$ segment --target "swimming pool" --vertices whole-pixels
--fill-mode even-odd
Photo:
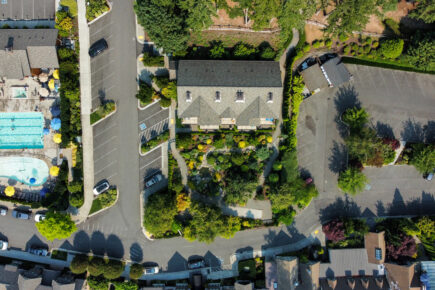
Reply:
[[[46,163],[42,160],[36,158],[28,157],[0,157],[0,177],[10,178],[28,185],[33,186],[39,186],[45,183],[48,177],[49,169]],[[32,185],[30,182],[31,177],[35,179],[35,181]]]
[[[42,113],[38,112],[10,112],[6,113],[0,113],[0,149],[21,149],[25,148],[36,149],[40,149],[44,147],[43,140],[44,117]]]

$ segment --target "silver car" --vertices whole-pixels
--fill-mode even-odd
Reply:
[[[2,216],[6,216],[8,211],[8,209],[6,208],[0,208],[0,215]]]
[[[108,181],[107,180],[103,180],[98,183],[97,183],[93,189],[93,191],[94,195],[98,195],[105,192],[106,191],[110,188],[110,185]]]
[[[161,181],[163,178],[161,174],[158,174],[154,176],[146,182],[146,188],[148,188]]]
[[[19,219],[28,220],[30,218],[30,214],[25,212],[22,212],[17,210],[13,210],[12,215],[15,218]]]

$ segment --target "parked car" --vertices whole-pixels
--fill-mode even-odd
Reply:
[[[89,49],[89,54],[91,57],[95,57],[100,54],[109,47],[105,39],[100,39],[92,45]]]
[[[146,182],[146,188],[148,188],[159,182],[163,179],[163,176],[161,174],[157,174],[155,175]]]
[[[49,253],[47,249],[46,248],[38,247],[33,247],[29,248],[28,252],[35,255],[40,256],[49,256]]]
[[[17,210],[13,210],[12,215],[14,218],[28,220],[26,219],[30,219],[30,213],[26,212],[24,212]]]
[[[96,184],[93,190],[94,195],[98,195],[105,192],[106,191],[110,188],[110,185],[108,181],[107,180],[103,180]]]
[[[8,246],[8,242],[4,241],[5,240],[0,240],[0,250],[5,251],[3,250],[7,250]]]
[[[434,176],[434,172],[429,173],[426,177],[426,180],[431,181],[432,180]]]
[[[145,275],[154,274],[160,273],[159,272],[159,268],[158,266],[154,266],[152,267],[145,267],[144,270]]]
[[[7,212],[8,212],[8,208],[4,207],[1,207],[0,210],[0,215],[2,216],[6,216]]]
[[[35,216],[35,220],[36,222],[40,222],[45,219],[45,215],[43,214],[36,214]]]
[[[195,269],[204,268],[205,266],[205,264],[204,259],[200,258],[196,258],[198,259],[193,259],[189,261],[188,262],[188,269]]]

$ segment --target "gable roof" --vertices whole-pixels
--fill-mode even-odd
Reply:
[[[0,20],[46,20],[55,18],[55,0],[40,0],[36,1],[32,0],[7,0],[7,4],[0,4]]]
[[[381,231],[383,232],[378,233],[374,233],[372,232],[366,234],[364,238],[365,246],[366,251],[367,249],[368,261],[369,263],[378,264],[383,264],[385,260],[386,250],[385,240],[384,236],[385,232]],[[376,257],[376,254],[377,248],[379,252],[380,251],[381,258],[379,261]]]
[[[267,105],[265,105],[261,104],[260,98],[258,96],[254,101],[249,104],[241,114],[237,117],[236,121],[237,125],[246,126],[258,126],[260,123],[260,118],[276,118],[275,114],[271,111]]]
[[[330,259],[330,263],[320,263],[320,278],[329,278],[351,276],[359,275],[360,276],[376,276],[378,272],[378,265],[376,264],[369,263],[366,249],[362,248],[363,249],[330,249],[329,252]]]
[[[339,57],[335,57],[327,61],[321,66],[325,71],[329,79],[333,86],[338,86],[350,80],[351,76],[351,75],[344,65]]]
[[[309,67],[301,72],[301,74],[307,87],[311,92],[316,90],[317,89],[321,89],[327,87],[328,87],[328,83],[319,65],[316,62],[316,64]]]
[[[178,65],[177,76],[177,86],[205,86],[228,87],[282,87],[280,68],[278,62],[270,61],[247,61],[225,60],[180,60]]]
[[[26,50],[30,46],[55,46],[58,33],[58,29],[0,29],[0,49],[3,49],[12,45],[13,50]]]
[[[7,52],[3,50],[0,50],[0,77],[4,76],[10,79],[21,79],[25,76],[30,75],[30,69],[26,51],[22,50],[13,52],[14,53]]]
[[[55,46],[31,46],[27,48],[27,52],[30,66],[32,68],[58,68],[59,66],[56,49]]]

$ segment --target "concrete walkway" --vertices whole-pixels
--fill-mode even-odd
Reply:
[[[283,53],[279,61],[280,64],[282,81],[284,83],[286,71],[286,64],[288,59],[296,45],[298,44],[299,40],[299,33],[297,29],[293,28],[292,31],[293,37],[289,45]]]
[[[182,179],[182,183],[183,185],[187,185],[188,176],[187,178],[188,171],[186,163],[184,159],[180,154],[176,147],[176,100],[172,99],[170,110],[170,123],[169,127],[170,135],[170,141],[169,139],[171,152],[173,156],[177,162],[180,169],[180,171]]]
[[[91,72],[90,57],[88,53],[90,44],[89,33],[89,29],[86,18],[86,5],[85,0],[78,0],[78,22],[79,30],[80,52],[80,80],[81,102],[82,143],[83,149],[83,166],[84,188],[84,204],[79,210],[77,215],[73,216],[73,220],[77,223],[83,222],[87,217],[91,208],[93,200],[94,172],[93,147],[93,130],[90,124],[90,117],[92,106],[91,79]]]

